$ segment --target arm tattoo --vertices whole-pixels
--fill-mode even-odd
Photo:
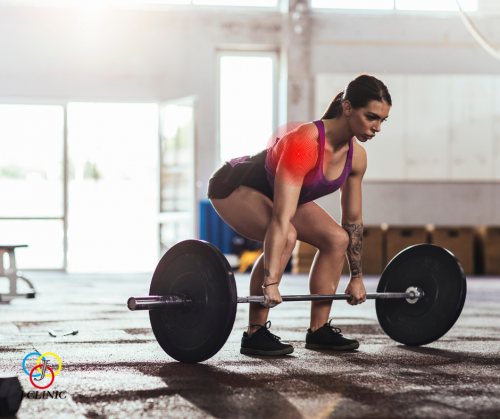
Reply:
[[[265,269],[265,275],[266,277],[270,276],[270,274],[269,270]]]
[[[350,268],[351,272],[351,277],[354,278],[360,277],[362,274],[361,262],[362,252],[363,228],[363,224],[349,224],[345,223],[347,224],[342,224],[342,226],[349,236],[349,243],[346,254],[349,261]]]

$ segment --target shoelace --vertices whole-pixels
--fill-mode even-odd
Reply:
[[[333,326],[332,327],[331,323],[333,319],[330,319],[327,324],[326,322],[323,327],[326,327],[326,329],[328,332],[342,336],[341,333],[341,329]]]
[[[278,342],[282,339],[278,336],[273,334],[269,331],[269,329],[271,325],[271,321],[267,321],[263,326],[261,325],[249,325],[249,327],[254,327],[259,326],[261,329],[264,328],[263,335],[268,341],[278,341]]]

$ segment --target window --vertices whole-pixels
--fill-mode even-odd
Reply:
[[[267,142],[275,127],[276,115],[276,102],[275,57],[273,53],[251,55],[243,53],[236,54],[225,54],[220,57],[220,161],[225,161],[238,157],[254,154],[266,148]]]
[[[68,213],[68,269],[72,272],[150,272],[156,267],[158,251],[158,171],[158,105],[153,103],[68,103],[69,208]]]
[[[136,3],[149,4],[188,4],[213,6],[234,6],[257,7],[277,7],[278,3],[278,0],[135,0]],[[130,3],[134,2],[133,0]]]
[[[105,7],[109,6],[114,7],[123,5],[128,8],[151,6],[187,5],[218,6],[233,6],[256,7],[272,7],[276,8],[278,5],[278,0],[23,0],[23,4],[35,3],[38,5],[87,7],[89,8],[96,7]]]
[[[0,209],[0,244],[28,244],[27,248],[16,249],[18,269],[67,269],[73,272],[151,272],[157,264],[158,246],[158,105],[154,103],[70,103],[58,105],[36,105],[0,104],[0,190],[2,194]]]
[[[0,239],[3,244],[27,244],[28,248],[16,249],[17,264],[20,269],[60,269],[64,268],[64,132],[64,106],[0,104],[0,189],[2,197],[0,208]]]
[[[195,237],[195,214],[196,208],[195,185],[195,145],[194,141],[195,129],[194,120],[195,98],[185,98],[160,104],[160,213],[158,218],[160,242],[160,255],[164,254],[166,250],[179,241]]]
[[[211,5],[232,6],[247,6],[258,7],[276,7],[278,0],[193,0],[193,4],[198,5]]]
[[[456,0],[396,0],[395,5],[396,9],[401,10],[417,10],[440,11],[458,11],[459,9],[458,5]],[[460,0],[460,5],[463,11],[476,11],[478,8],[478,0]]]
[[[318,8],[345,9],[386,10],[394,10],[448,11],[458,11],[458,6],[456,0],[311,0],[311,8]],[[478,10],[478,0],[460,0],[461,8],[465,11],[474,11]]]
[[[394,9],[394,0],[312,0],[310,5],[314,8],[323,8],[346,9],[377,9],[390,10]]]

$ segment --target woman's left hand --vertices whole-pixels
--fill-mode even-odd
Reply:
[[[351,305],[357,305],[362,303],[366,301],[366,292],[362,277],[357,277],[355,278],[351,278],[345,290],[345,294],[350,294],[354,297],[350,300],[347,300],[347,303]]]

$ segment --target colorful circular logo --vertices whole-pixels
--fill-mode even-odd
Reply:
[[[55,377],[61,371],[62,367],[62,363],[60,357],[54,353],[46,352],[48,353],[41,354],[37,352],[33,352],[25,356],[23,360],[22,365],[24,372],[28,375],[33,386],[39,389],[45,389],[49,387],[53,384]],[[37,362],[36,366],[32,368],[30,372],[26,369],[26,363],[27,359],[32,356],[38,356]],[[58,369],[54,372],[52,368],[47,365],[48,361],[47,356],[51,356],[56,358],[58,362]],[[50,377],[51,379],[50,383],[45,386],[40,386],[35,383],[35,381],[40,381],[46,377]],[[37,380],[33,380],[34,377],[41,377]]]

